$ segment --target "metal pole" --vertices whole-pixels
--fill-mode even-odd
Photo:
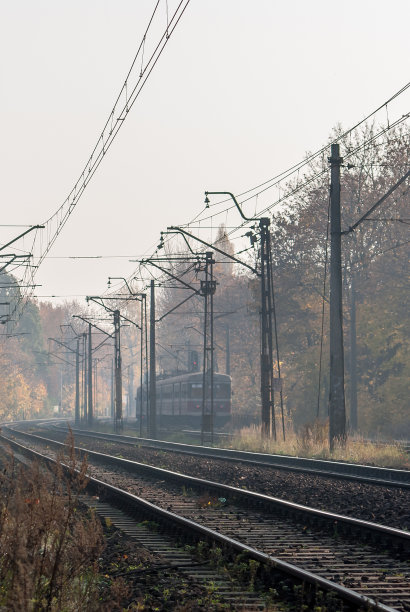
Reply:
[[[121,357],[120,334],[120,310],[114,310],[114,329],[115,351],[115,414],[114,423],[115,431],[122,431],[122,374]]]
[[[273,287],[272,264],[271,241],[270,232],[268,226],[266,234],[265,246],[266,260],[265,270],[266,274],[267,311],[266,314],[266,326],[268,353],[268,369],[269,375],[268,379],[269,391],[269,416],[271,428],[271,437],[276,441],[277,437],[276,430],[276,420],[274,398],[274,381],[273,358],[273,335],[272,331],[273,327],[272,323],[273,305]]]
[[[143,407],[143,356],[144,334],[144,325],[143,327],[144,319],[144,297],[141,303],[140,320],[140,334],[141,332],[140,340],[141,344],[140,345],[140,390],[139,388],[140,395],[139,399],[140,403],[139,410],[139,425],[140,437],[142,437],[142,429]],[[137,393],[137,403],[138,401],[138,391]]]
[[[350,339],[351,343],[350,352],[350,426],[353,431],[356,431],[358,426],[357,409],[357,344],[356,321],[356,291],[355,287],[356,283],[355,274],[352,270],[351,285],[350,321]]]
[[[83,332],[83,370],[84,374],[83,375],[83,419],[86,423],[87,419],[87,364],[87,334]]]
[[[213,422],[214,414],[214,340],[213,317],[213,295],[215,292],[216,284],[213,278],[213,263],[215,263],[212,252],[206,252],[205,265],[205,280],[201,282],[201,288],[200,292],[204,297],[204,322],[203,345],[203,369],[202,410],[201,443],[204,444],[204,432],[211,433],[211,442],[213,442],[213,430],[214,426]],[[208,407],[208,389],[210,402]]]
[[[230,329],[229,325],[226,325],[226,374],[229,375],[231,374],[230,359]]]
[[[92,425],[93,419],[93,384],[92,351],[92,328],[91,323],[89,323],[88,338],[88,415],[87,413],[88,418],[87,420],[89,425]]]
[[[80,397],[79,364],[79,344],[80,340],[78,336],[77,337],[76,349],[75,372],[75,424],[79,426],[80,418]]]
[[[114,395],[115,397],[114,388],[114,361],[112,358],[111,363],[111,413],[110,415],[114,422],[115,418],[115,404]]]
[[[130,364],[129,369],[129,377],[128,398],[128,417],[131,417],[132,406],[134,383],[134,373],[133,366],[134,365]]]
[[[267,238],[269,231],[270,220],[267,218],[260,219],[260,237],[261,243],[260,247],[261,255],[261,430],[262,438],[269,438],[270,434],[270,408],[271,400],[270,377],[270,365],[271,359],[269,359],[269,329],[268,318],[269,314],[268,301],[267,270],[268,253],[267,252]]]
[[[60,405],[59,414],[62,415],[63,389],[63,367],[61,364],[60,371]],[[24,417],[24,412],[23,414],[23,419]]]
[[[344,362],[343,339],[342,302],[341,242],[340,178],[340,167],[343,161],[340,155],[339,144],[332,144],[330,161],[331,167],[330,213],[331,254],[330,259],[330,382],[329,405],[329,436],[330,450],[333,450],[336,440],[343,444],[346,434],[346,424],[344,386]]]
[[[214,421],[214,323],[213,300],[214,291],[213,270],[213,265],[214,261],[212,257],[212,253],[210,253],[209,261],[210,267],[210,381],[211,393],[210,422],[211,442],[213,445]]]
[[[208,276],[208,253],[206,253],[205,270],[205,279],[203,283],[204,307],[204,315],[203,338],[203,365],[202,388],[202,407],[201,430],[201,444],[204,445],[206,405],[207,395],[207,338],[208,330],[207,332],[208,314],[208,298],[207,294]]]
[[[273,332],[272,329],[272,316],[270,316],[270,324],[271,328],[270,335],[272,348],[272,336],[274,331],[276,355],[276,360],[278,376],[277,380],[279,388],[278,388],[280,399],[282,430],[283,440],[286,440],[284,409],[283,394],[279,348],[278,333],[278,326],[276,312],[274,287],[273,276],[273,266],[271,242],[271,237],[269,233],[268,240],[269,261],[270,273],[271,308],[271,315],[273,315]],[[273,375],[273,350],[271,347],[270,352],[272,377],[271,382],[272,419],[272,435],[276,441],[276,424],[274,406],[274,397],[275,383]]]
[[[94,402],[94,407],[93,416],[98,416],[97,401],[97,394],[98,390],[97,383],[98,382],[97,373],[98,362],[97,359],[94,359],[94,396],[93,394]]]
[[[146,405],[145,409],[146,423],[146,428],[148,432],[148,426],[149,404],[149,386],[148,363],[148,328],[147,305],[147,301],[145,296],[144,307],[144,315],[145,337],[145,383],[146,387],[145,398]]]
[[[155,323],[155,291],[154,280],[151,280],[150,291],[151,298],[150,305],[150,374],[149,387],[150,391],[149,396],[150,400],[149,421],[149,434],[151,438],[156,438],[157,433],[156,430],[156,368]]]

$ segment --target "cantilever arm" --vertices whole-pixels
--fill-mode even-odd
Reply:
[[[197,295],[197,293],[193,293],[190,295],[181,302],[166,313],[156,320],[156,322],[160,322],[161,321],[167,316],[173,312],[189,300],[193,297]]]
[[[189,243],[185,235],[180,233],[179,231],[173,231],[168,229],[170,228],[167,228],[167,232],[161,232],[161,234],[180,234],[183,238],[188,248],[192,254],[196,255]]]
[[[217,252],[237,263],[251,270],[254,274],[259,275],[256,269],[230,254],[225,252],[217,247],[197,237],[183,229],[179,227],[174,226],[170,226],[170,227],[166,229],[175,230],[181,233],[186,235],[208,247]]]
[[[354,231],[363,221],[367,219],[372,212],[379,206],[410,176],[410,169],[377,201],[374,205],[347,230],[342,231],[340,235],[345,235],[350,233]]]
[[[54,338],[50,337],[47,339],[53,341],[56,343],[62,346],[67,349],[73,353],[77,352],[76,351],[63,342],[60,341]]]
[[[194,292],[195,294],[199,294],[200,292],[196,289],[181,279],[174,275],[170,272],[164,268],[161,267],[151,260],[147,260],[148,264],[149,263],[161,271],[166,273],[167,274],[172,278]]]
[[[59,355],[50,351],[48,354],[50,357],[50,355],[69,365],[74,367],[74,364],[67,360],[63,358]]]
[[[240,214],[244,220],[248,221],[252,221],[259,220],[254,217],[250,218],[246,217],[241,208],[234,195],[230,192],[215,192],[205,191],[205,196],[212,195],[227,195],[231,197],[231,198],[234,202]]]
[[[35,225],[37,226],[33,226],[6,244],[1,247],[0,246],[0,251],[4,250],[6,247],[12,244],[27,234],[35,229],[44,229],[45,226],[43,225]]]
[[[96,325],[87,319],[79,315],[72,315],[73,318],[78,318],[83,321],[90,325],[102,333],[110,337],[112,337],[113,336],[106,331]]]
[[[87,296],[86,298],[87,302],[91,300],[92,301],[96,303],[98,305],[103,307],[106,311],[114,313],[116,311],[104,305],[103,300],[106,299],[107,298],[102,298],[97,296]],[[129,319],[123,315],[122,315],[120,311],[119,315],[121,318],[127,321],[135,326],[139,329],[141,329],[139,325],[136,322]],[[101,301],[96,301],[99,300]]]

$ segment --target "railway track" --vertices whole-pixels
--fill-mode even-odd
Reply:
[[[175,541],[164,533],[151,530],[145,525],[138,524],[134,518],[116,506],[93,496],[82,496],[81,501],[88,506],[94,509],[97,514],[107,520],[116,528],[121,530],[130,538],[136,540],[138,544],[158,557],[165,568],[175,568],[181,574],[195,583],[211,589],[217,597],[217,601],[229,606],[233,609],[246,610],[250,612],[266,609],[266,603],[257,593],[241,588],[220,572],[210,563],[203,560],[198,562],[192,555],[179,545],[175,546]]]
[[[330,475],[325,476],[302,472],[276,469],[270,466],[262,466],[252,463],[244,463],[181,453],[172,452],[91,437],[77,437],[77,444],[106,454],[116,455],[142,463],[146,463],[179,472],[259,492],[273,497],[282,498],[295,503],[357,518],[367,521],[385,524],[404,530],[410,531],[410,489],[396,486],[385,486],[363,483],[347,479],[335,479]],[[38,431],[41,435],[61,441],[66,441],[66,430],[52,428]],[[37,429],[29,428],[36,433]]]
[[[88,454],[92,473],[114,483],[121,483],[121,488],[138,494],[167,512],[176,513],[204,529],[208,529],[253,551],[256,559],[275,559],[276,567],[289,565],[294,575],[296,571],[307,572],[306,582],[319,584],[328,591],[334,587],[341,597],[344,589],[355,592],[357,596],[371,598],[375,608],[379,600],[383,609],[410,610],[410,569],[407,562],[410,543],[410,534],[399,530],[321,511],[201,479],[190,477],[150,466],[90,451]],[[19,432],[22,437],[31,438],[32,443],[61,448],[61,443]],[[389,552],[380,552],[387,548]]]
[[[191,541],[181,537],[178,530],[182,527],[177,524],[177,531],[171,536],[167,535],[164,529],[159,529],[161,519],[143,505],[143,500],[124,495],[122,491],[91,478],[87,488],[88,492],[80,496],[80,501],[91,509],[112,527],[124,533],[128,540],[136,542],[141,547],[155,556],[155,563],[152,568],[153,575],[158,574],[159,583],[164,582],[163,571],[170,575],[176,572],[182,582],[182,588],[201,586],[203,598],[198,602],[198,609],[219,609],[218,604],[224,605],[222,609],[255,612],[266,609],[270,598],[265,596],[261,597],[255,590],[253,585],[239,580],[235,575],[235,567],[215,567],[215,563],[204,554],[199,560],[191,548],[183,546],[180,542]],[[29,448],[8,440],[7,443],[13,447],[15,460],[29,466],[32,459],[45,460],[50,464],[54,461]],[[292,608],[275,606],[273,610],[289,610]],[[0,458],[1,456],[2,441],[0,438]]]
[[[74,428],[72,430],[77,437],[93,437],[97,439],[119,442],[130,445],[193,455],[262,466],[267,466],[277,469],[350,480],[363,483],[385,486],[394,486],[410,489],[410,471],[346,463],[279,455],[274,455],[235,450],[168,442],[117,434],[111,434]],[[58,425],[59,429],[67,429]],[[50,425],[56,429],[55,424]]]

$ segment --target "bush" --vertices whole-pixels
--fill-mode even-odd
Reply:
[[[98,560],[103,548],[102,526],[93,513],[84,511],[81,506],[80,497],[86,484],[86,462],[81,462],[76,473],[76,460],[72,449],[69,456],[70,476],[64,476],[60,459],[53,471],[47,470],[35,462],[27,466],[17,466],[12,455],[0,475],[0,608],[12,611],[61,611],[96,610],[102,608],[98,604]]]

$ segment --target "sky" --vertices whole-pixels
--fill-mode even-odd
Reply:
[[[188,222],[203,208],[204,190],[241,192],[279,173],[322,146],[337,123],[349,128],[386,100],[409,81],[409,39],[410,3],[406,0],[347,0],[340,4],[326,0],[294,1],[256,0],[192,0],[117,137],[36,276],[36,295],[45,300],[53,294],[56,301],[103,293],[109,276],[130,276],[136,264],[128,261],[152,251],[165,227]],[[0,146],[2,226],[41,224],[58,209],[75,183],[100,134],[133,59],[155,2],[151,0],[58,0],[2,2],[0,23],[1,131]],[[25,229],[17,227],[0,227],[0,240],[4,243]],[[410,111],[410,98],[403,96],[389,112],[398,114]],[[161,0],[158,15],[165,24],[166,2]],[[87,256],[105,256],[100,259],[67,259]],[[169,13],[176,4],[175,0],[168,0]]]

